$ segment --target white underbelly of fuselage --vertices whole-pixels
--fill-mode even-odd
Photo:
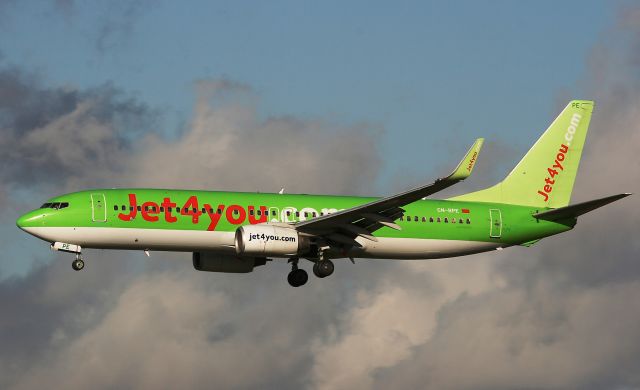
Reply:
[[[235,232],[122,228],[79,227],[33,227],[26,230],[32,235],[50,242],[61,242],[79,245],[84,248],[138,250],[183,251],[181,252],[207,251],[235,253]],[[476,241],[379,237],[377,242],[361,238],[356,239],[363,248],[355,248],[345,253],[335,252],[330,256],[334,258],[349,256],[363,258],[405,259],[429,259],[459,256],[493,250],[503,245],[499,243]]]

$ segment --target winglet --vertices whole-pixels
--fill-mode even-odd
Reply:
[[[483,144],[484,140],[483,138],[478,138],[468,151],[466,155],[458,165],[454,171],[447,177],[446,176],[446,180],[453,180],[460,181],[465,179],[470,176],[474,167]]]

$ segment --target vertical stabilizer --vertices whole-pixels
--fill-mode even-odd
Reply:
[[[486,189],[452,198],[452,200],[462,200],[492,202],[555,208],[562,207],[569,204],[573,187],[592,113],[595,105],[593,101],[575,100],[570,102],[504,180],[496,185]]]

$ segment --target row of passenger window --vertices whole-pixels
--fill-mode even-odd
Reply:
[[[471,224],[471,220],[468,218],[464,219],[462,218],[458,218],[460,219],[444,217],[445,218],[438,217],[434,219],[433,217],[429,217],[428,220],[431,224],[432,222],[441,223],[441,222],[448,223]],[[414,222],[427,222],[427,218],[423,217],[413,216],[415,217],[408,216],[399,217],[401,221]]]
[[[45,208],[60,209],[65,208],[69,206],[69,203],[67,202],[56,202],[54,203],[47,203],[43,204],[40,208],[42,209]]]

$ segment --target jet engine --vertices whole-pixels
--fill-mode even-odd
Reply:
[[[266,264],[267,259],[263,257],[262,258],[250,257],[242,257],[235,255],[214,253],[212,252],[193,252],[193,265],[196,270],[200,271],[230,273],[245,273],[252,272],[254,267]]]
[[[283,257],[296,256],[304,253],[309,250],[310,244],[308,237],[302,236],[294,229],[288,226],[280,226],[272,224],[260,224],[256,225],[249,225],[238,228],[235,235],[235,248],[238,255],[270,256]]]

